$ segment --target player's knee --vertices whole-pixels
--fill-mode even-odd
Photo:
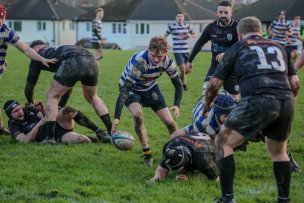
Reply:
[[[82,135],[78,135],[77,139],[77,143],[91,143],[91,140],[87,137]]]
[[[136,111],[138,112],[134,112],[133,115],[134,122],[137,124],[142,124],[143,122],[143,113],[140,111]]]

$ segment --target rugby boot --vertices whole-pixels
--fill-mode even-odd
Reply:
[[[101,142],[105,143],[109,143],[111,142],[111,138],[104,130],[98,129],[99,130],[95,131],[97,137]]]
[[[216,203],[236,203],[235,199],[233,197],[229,198],[231,197],[220,197],[222,198],[218,199]]]
[[[7,129],[3,127],[3,128],[0,129],[0,135],[10,135],[10,131]]]
[[[148,154],[150,155],[144,155],[144,164],[151,167],[153,166],[153,159],[152,154]]]
[[[290,152],[287,152],[288,156],[290,160],[291,172],[294,173],[299,173],[303,172],[301,170],[301,168],[297,162],[295,161]]]

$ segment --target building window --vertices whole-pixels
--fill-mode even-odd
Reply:
[[[86,23],[86,31],[89,32],[91,31],[91,23]]]
[[[37,31],[45,31],[46,29],[46,22],[38,21],[37,24]]]
[[[135,33],[141,35],[146,35],[150,34],[150,24],[142,23],[138,24],[136,24],[135,27]]]
[[[112,23],[112,33],[115,34],[126,34],[127,32],[127,24],[125,23]]]
[[[113,23],[112,26],[112,33],[115,34],[116,34],[117,30],[116,27],[116,23]]]
[[[21,32],[22,30],[22,22],[20,21],[9,21],[9,28],[10,28],[15,31]]]

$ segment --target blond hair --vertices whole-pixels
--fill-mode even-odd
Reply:
[[[104,9],[100,7],[101,8],[97,8],[96,11],[96,13],[100,12],[101,10],[103,13]]]

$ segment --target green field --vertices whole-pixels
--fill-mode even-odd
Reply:
[[[38,144],[18,144],[9,137],[0,136],[0,202],[133,202],[214,202],[214,198],[220,197],[220,185],[216,182],[209,181],[201,174],[190,174],[188,182],[175,182],[175,173],[170,173],[166,181],[152,185],[147,184],[146,180],[152,177],[161,157],[162,146],[170,139],[165,127],[150,109],[145,109],[144,114],[146,127],[148,131],[150,145],[154,154],[155,165],[151,168],[143,165],[141,147],[137,138],[135,148],[129,151],[119,151],[110,144],[79,144],[47,146]],[[263,143],[252,143],[247,148],[247,152],[239,152],[234,155],[237,165],[235,179],[235,193],[237,202],[241,203],[268,202],[275,202],[277,195],[277,191],[271,162],[267,152],[266,147]],[[98,94],[106,103],[112,117],[118,92],[118,81],[125,64],[134,51],[106,51],[105,56],[100,65]],[[9,66],[7,71],[0,80],[0,100],[1,108],[6,100],[15,99],[24,104],[25,100],[23,91],[27,74],[29,60],[15,49],[10,47],[7,59]],[[180,107],[181,113],[178,122],[179,128],[187,125],[191,120],[191,109],[200,96],[202,81],[209,65],[210,53],[203,52],[196,57],[193,73],[188,76],[189,90],[185,93]],[[289,148],[293,155],[302,167],[304,167],[304,95],[301,89],[297,102],[295,117],[289,144]],[[68,103],[88,115],[92,120],[103,128],[102,123],[82,96],[81,86],[77,84]],[[297,203],[304,201],[304,179],[303,174],[292,174],[291,193],[292,202]],[[43,71],[35,90],[35,99],[45,101],[45,95],[53,74]],[[159,85],[169,105],[173,105],[174,90],[170,80],[165,73],[159,80]],[[134,136],[133,121],[128,110],[124,109],[119,129],[130,131]],[[94,136],[92,132],[82,127],[75,125],[75,131]],[[304,70],[299,70],[300,80],[304,80]],[[3,115],[6,127],[8,119]]]

